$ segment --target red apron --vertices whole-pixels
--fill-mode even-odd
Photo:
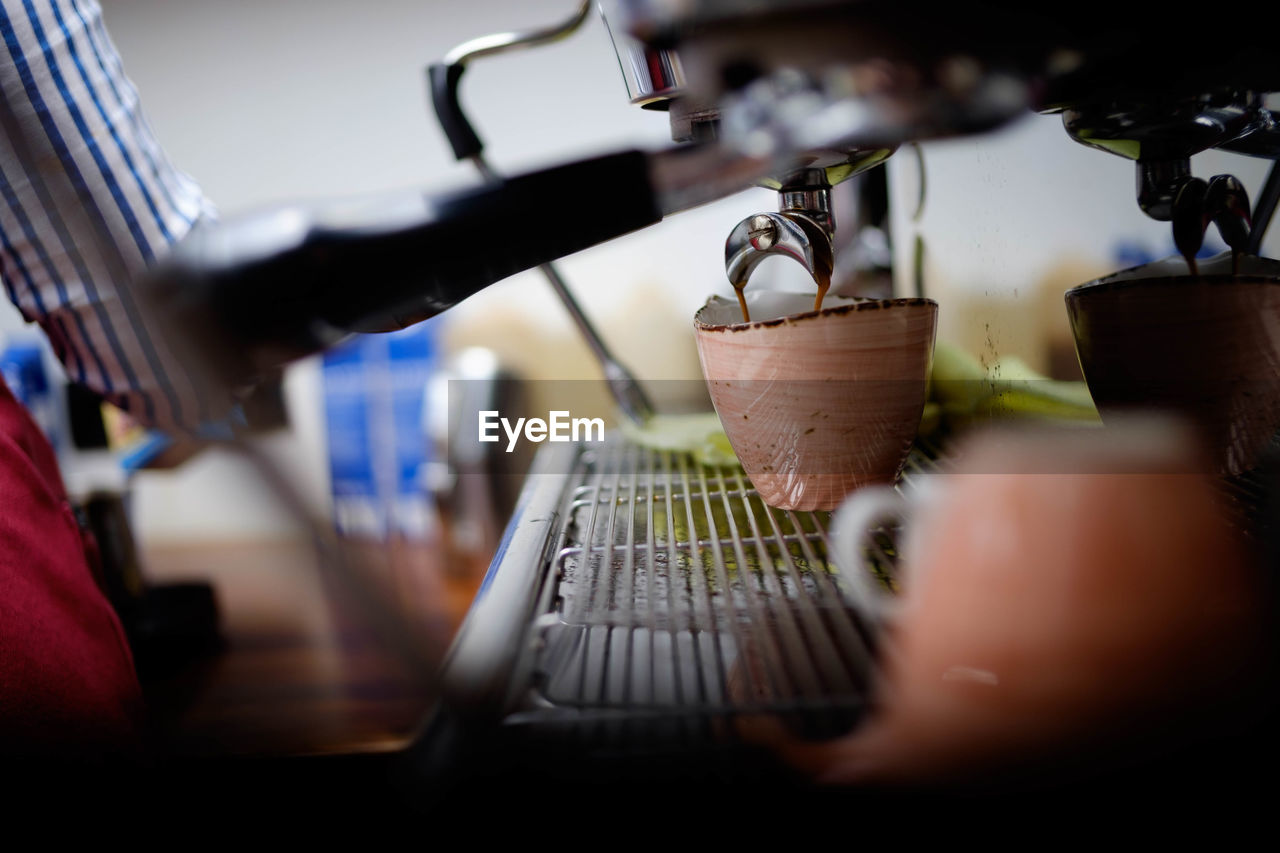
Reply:
[[[140,741],[142,713],[141,694],[125,634],[98,581],[92,539],[83,536],[63,487],[55,453],[23,406],[0,379],[0,755],[61,756],[93,760],[132,754]]]

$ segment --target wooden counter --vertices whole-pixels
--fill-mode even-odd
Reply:
[[[450,564],[437,542],[351,545],[359,569],[375,579],[374,587],[386,591],[392,618],[384,611],[378,624],[402,627],[392,635],[401,645],[389,645],[348,591],[322,570],[317,550],[306,542],[283,541],[143,547],[145,577],[153,584],[203,580],[213,585],[221,617],[223,649],[171,672],[148,678],[145,685],[161,755],[180,758],[229,756],[260,757],[376,753],[404,747],[431,704],[430,661],[437,660],[460,623],[483,575],[481,566]],[[409,633],[422,665],[410,662],[403,646]]]

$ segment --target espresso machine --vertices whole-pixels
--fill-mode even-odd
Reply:
[[[1038,10],[998,0],[958,10],[932,3],[896,10],[872,2],[809,0],[778,2],[607,0],[601,4],[631,98],[642,108],[668,111],[674,144],[663,150],[624,151],[490,182],[481,188],[436,195],[415,192],[328,205],[290,206],[235,219],[193,235],[147,285],[158,326],[182,330],[172,335],[196,378],[215,401],[283,362],[326,347],[348,333],[397,328],[439,312],[488,284],[754,185],[778,189],[779,207],[727,227],[726,265],[731,279],[742,284],[763,254],[791,255],[812,271],[833,263],[829,246],[836,219],[830,204],[831,186],[878,164],[904,143],[993,130],[1031,111],[1061,114],[1065,133],[1087,145],[1135,161],[1137,203],[1148,216],[1171,223],[1179,248],[1193,252],[1212,222],[1230,246],[1248,251],[1270,215],[1277,191],[1270,182],[1252,210],[1243,186],[1228,175],[1192,176],[1191,155],[1214,147],[1272,159],[1280,149],[1266,94],[1280,87],[1274,47],[1261,27],[1229,27],[1213,45],[1190,40],[1182,20],[1156,11],[1089,4],[1066,11]],[[431,84],[439,116],[458,157],[478,156],[483,145],[456,105],[466,63],[512,43],[536,43],[554,37],[539,33],[499,36],[437,66]],[[590,217],[552,213],[587,187],[609,189],[592,195]],[[560,36],[581,22],[589,8],[584,3],[568,22],[547,31]],[[357,289],[345,286],[354,276],[368,285]]]
[[[725,225],[725,276],[737,287],[769,256],[791,257],[817,278],[834,267],[832,189],[915,142],[993,131],[1030,112],[1058,114],[1070,139],[1135,163],[1135,203],[1150,218],[1169,223],[1178,250],[1193,257],[1211,226],[1235,252],[1256,253],[1280,192],[1274,171],[1252,204],[1245,186],[1230,175],[1194,176],[1191,157],[1212,147],[1270,159],[1280,158],[1280,133],[1266,96],[1280,89],[1280,44],[1260,25],[1193,29],[1165,7],[1086,3],[1054,8],[1004,0],[966,4],[885,4],[862,0],[603,0],[600,4],[632,103],[669,116],[673,144],[660,150],[628,150],[504,179],[484,166],[480,136],[464,117],[460,93],[467,64],[490,52],[554,40],[580,25],[593,4],[543,32],[490,37],[456,52],[429,72],[432,97],[454,151],[487,171],[484,185],[445,195],[410,193],[356,205],[281,209],[196,232],[147,283],[150,308],[211,398],[220,399],[285,361],[325,348],[346,334],[398,328],[446,309],[489,284],[754,185],[777,190],[778,207]],[[700,467],[685,455],[644,448],[619,438],[599,446],[549,445],[537,456],[495,559],[441,672],[441,702],[405,760],[414,779],[432,788],[558,779],[780,781],[786,772],[737,738],[735,722],[761,713],[781,717],[792,730],[817,739],[850,731],[872,701],[879,636],[848,600],[827,564],[829,519],[826,514],[776,510],[763,504],[739,471]],[[907,478],[939,469],[938,455],[924,447],[907,461]],[[871,560],[892,564],[895,544],[887,531]],[[1247,6],[1233,8],[1234,22],[1262,20]]]

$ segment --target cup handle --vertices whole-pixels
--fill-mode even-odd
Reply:
[[[885,521],[895,521],[904,517],[908,509],[908,500],[890,486],[869,486],[855,492],[836,512],[831,523],[832,543],[837,569],[856,607],[874,620],[881,622],[892,615],[898,603],[896,596],[890,592],[868,571],[863,554],[865,543],[869,541],[871,531]]]

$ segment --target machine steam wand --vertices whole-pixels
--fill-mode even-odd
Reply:
[[[557,41],[577,31],[587,19],[592,3],[583,0],[576,11],[560,24],[542,29],[485,36],[466,42],[448,53],[442,62],[431,65],[428,72],[433,107],[458,160],[470,160],[488,183],[498,185],[503,179],[484,157],[483,144],[463,110],[458,95],[458,88],[463,72],[471,61],[482,57],[504,53]],[[606,382],[615,403],[624,415],[641,426],[653,416],[653,407],[642,387],[624,365],[615,358],[596,329],[577,302],[556,266],[548,262],[539,265],[539,269],[552,287],[600,364]]]

